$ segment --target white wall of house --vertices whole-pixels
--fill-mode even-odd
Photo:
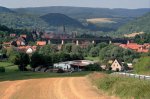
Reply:
[[[111,66],[112,70],[113,71],[117,71],[117,68],[120,72],[122,69],[122,67],[116,59],[112,64]]]
[[[33,53],[33,49],[32,48],[28,48],[26,52],[26,53],[30,54]]]

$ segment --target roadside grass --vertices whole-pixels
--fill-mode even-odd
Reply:
[[[0,81],[7,81],[20,80],[29,79],[44,78],[59,77],[78,77],[85,76],[91,73],[92,72],[85,71],[81,72],[67,73],[53,73],[51,72],[47,73],[33,72],[29,71],[25,72],[16,71],[12,72],[0,73]]]
[[[135,73],[147,75],[150,75],[150,57],[146,56],[148,57],[141,57],[139,60],[134,66]]]
[[[150,97],[150,81],[141,80],[137,79],[124,77],[111,75],[105,75],[105,77],[97,79],[95,79],[94,83],[98,88],[111,95],[114,95],[118,96],[122,99],[149,99]]]

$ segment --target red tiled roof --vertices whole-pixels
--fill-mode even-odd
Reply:
[[[42,46],[46,45],[46,41],[37,41],[37,44],[36,45]]]
[[[20,35],[20,37],[28,38],[27,37],[27,35]]]
[[[136,43],[130,43],[128,44],[120,44],[119,46],[123,48],[130,49],[134,50],[138,52],[148,52],[150,47],[150,44],[146,44],[140,45]]]

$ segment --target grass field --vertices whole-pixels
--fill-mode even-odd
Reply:
[[[115,95],[120,97],[122,99],[149,99],[150,95],[150,85],[149,81],[142,80],[131,78],[124,77],[111,75],[103,75],[105,76],[101,77],[95,79],[95,76],[90,76],[90,78],[92,78],[93,83],[101,90],[102,90],[107,93],[111,95]]]
[[[15,65],[10,64],[12,63],[4,62],[0,62],[0,67],[5,67],[6,72],[4,73],[0,73],[0,81],[15,80],[31,79],[42,78],[57,77],[78,77],[87,75],[92,72],[88,72],[88,71],[71,73],[72,74],[68,73],[61,73],[63,74],[58,73],[54,73],[50,72],[46,73],[34,72],[30,71],[24,72],[19,71],[17,66]]]
[[[87,19],[87,22],[94,23],[114,23],[116,22],[112,20],[114,19],[108,18],[90,18],[92,19]]]

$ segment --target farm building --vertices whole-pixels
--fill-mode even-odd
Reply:
[[[74,60],[76,61],[72,61],[62,62],[54,64],[54,68],[59,68],[64,70],[65,71],[80,71],[84,70],[85,67],[90,64],[94,64],[94,62],[93,61],[85,60]]]

